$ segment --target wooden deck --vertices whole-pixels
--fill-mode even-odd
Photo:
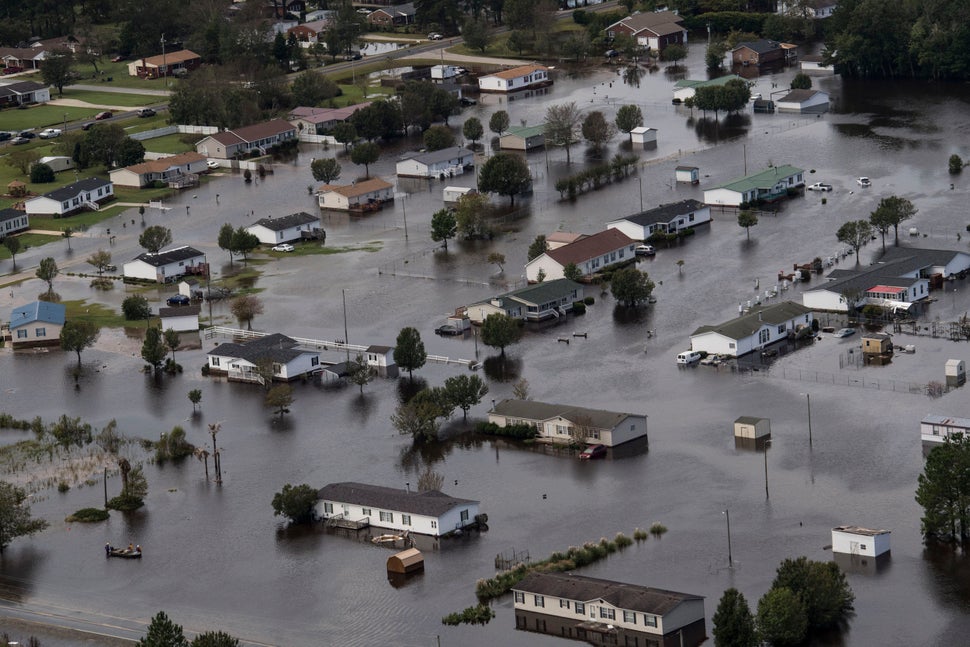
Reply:
[[[370,526],[369,517],[365,517],[358,520],[352,520],[345,518],[343,514],[338,514],[327,519],[325,524],[329,527],[334,527],[355,530],[359,530]]]

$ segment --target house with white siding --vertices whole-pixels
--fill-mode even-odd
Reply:
[[[789,301],[768,305],[764,305],[753,308],[745,314],[720,324],[699,327],[690,336],[690,346],[693,351],[738,357],[798,334],[806,334],[803,330],[811,328],[814,317],[811,308]]]
[[[661,646],[666,647],[694,647],[706,641],[704,597],[649,587],[578,575],[572,573],[532,572],[512,587],[517,629],[568,637],[597,644]]]
[[[472,323],[481,324],[491,314],[503,314],[516,319],[531,321],[540,321],[562,317],[572,310],[574,302],[584,300],[584,286],[577,282],[562,278],[529,285],[486,300],[465,306],[462,310]]]
[[[531,88],[541,87],[552,84],[547,67],[533,64],[516,67],[489,75],[479,77],[478,82],[480,92],[508,93]]]
[[[87,178],[54,190],[37,197],[30,198],[25,201],[25,209],[28,215],[49,215],[56,218],[70,215],[85,209],[96,211],[100,209],[100,205],[114,199],[113,182],[98,178]]]
[[[322,370],[319,351],[304,348],[295,340],[279,333],[275,333],[238,343],[234,342],[220,344],[207,353],[209,373],[214,376],[225,376],[230,381],[265,383],[265,378],[260,372],[260,365],[271,365],[271,381],[287,382],[320,372]]]
[[[45,103],[50,101],[50,87],[46,84],[33,81],[10,81],[12,82],[0,83],[0,107],[18,105],[27,105],[37,103]]]
[[[575,442],[578,431],[588,445],[602,444],[612,448],[630,441],[647,436],[647,415],[626,413],[586,408],[570,405],[539,402],[531,400],[506,399],[493,406],[488,415],[488,421],[501,427],[523,424],[535,427],[539,434],[537,441],[565,444]]]
[[[774,100],[776,111],[783,112],[814,114],[820,114],[828,111],[830,106],[829,94],[820,90],[806,89],[794,89],[783,97]]]
[[[571,263],[575,264],[583,276],[588,276],[607,266],[636,259],[634,252],[636,241],[617,229],[607,229],[556,249],[550,249],[526,264],[527,281],[539,283],[540,271],[545,280],[564,278],[564,268]]]
[[[364,358],[368,366],[374,369],[379,376],[393,378],[398,376],[398,368],[394,359],[394,347],[382,345],[369,345],[364,353]]]
[[[304,232],[311,233],[320,231],[320,217],[303,212],[298,212],[287,216],[263,218],[252,225],[246,227],[246,231],[257,236],[261,244],[273,245],[302,239]]]
[[[786,196],[788,190],[804,186],[804,170],[788,165],[777,166],[742,177],[734,179],[704,191],[704,202],[709,205],[733,206],[738,207],[743,204],[748,204],[758,200],[765,200],[770,201]]]
[[[65,323],[66,308],[64,304],[42,301],[35,301],[12,309],[9,326],[11,343],[13,348],[25,348],[45,346],[59,346],[61,331]]]
[[[372,102],[364,102],[340,108],[298,107],[291,109],[287,119],[293,125],[302,133],[325,134],[332,130],[337,124],[347,121],[357,111],[367,107]]]
[[[254,152],[265,155],[270,148],[290,140],[297,139],[297,127],[286,121],[281,119],[275,119],[268,121],[212,134],[199,141],[196,145],[197,152],[209,158],[218,159],[231,159]]]
[[[327,484],[317,492],[316,515],[325,520],[340,520],[394,530],[438,537],[475,525],[480,505],[478,501],[456,498],[435,490],[420,492],[352,482]]]
[[[9,235],[11,235],[30,229],[29,218],[26,212],[10,208],[5,209],[0,209],[0,240]]]
[[[450,147],[444,149],[423,153],[411,152],[402,156],[396,165],[396,173],[399,177],[444,178],[462,174],[467,168],[471,168],[474,163],[474,152],[462,147]]]
[[[125,279],[136,279],[166,283],[175,281],[185,275],[206,275],[207,266],[204,253],[190,246],[183,246],[154,254],[146,252],[131,261],[123,264],[123,275]]]
[[[378,177],[346,185],[339,185],[329,184],[320,186],[317,193],[319,208],[346,211],[357,210],[370,205],[379,206],[386,202],[394,199],[394,185]]]
[[[162,330],[172,329],[178,332],[199,331],[199,315],[202,307],[189,305],[190,306],[168,307],[159,308],[159,314]]]
[[[856,526],[839,526],[832,529],[832,552],[856,556],[877,557],[890,552],[890,539],[891,531],[882,529],[873,529]]]
[[[115,185],[139,188],[144,188],[157,181],[168,183],[191,178],[197,180],[197,175],[207,170],[207,160],[205,156],[197,152],[185,152],[113,170],[109,174],[112,181]]]
[[[670,203],[636,214],[608,222],[607,227],[611,229],[617,229],[633,240],[647,240],[654,232],[667,233],[676,233],[685,229],[711,222],[711,212],[710,207],[694,199],[688,199],[675,203]]]
[[[941,444],[954,433],[961,433],[966,437],[970,438],[970,418],[965,418],[932,414],[927,414],[920,422],[920,433],[923,444],[928,445]]]

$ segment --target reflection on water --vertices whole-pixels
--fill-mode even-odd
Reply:
[[[695,132],[699,139],[710,144],[722,143],[746,135],[751,124],[751,116],[744,113],[732,113],[721,119],[705,117],[698,118],[694,124]]]
[[[517,358],[512,358],[502,354],[487,357],[483,362],[483,370],[488,379],[499,382],[511,382],[519,379],[522,369],[522,360]]]
[[[625,68],[622,73],[622,79],[625,84],[636,88],[640,88],[640,81],[646,73],[645,69],[637,65],[633,65]]]
[[[923,560],[930,565],[932,571],[931,588],[939,602],[966,610],[970,604],[970,554],[952,545],[940,543],[928,543],[923,552]]]

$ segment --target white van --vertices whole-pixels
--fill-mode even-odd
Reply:
[[[676,360],[678,364],[689,365],[698,362],[701,358],[701,354],[697,352],[691,351],[686,351],[678,354]]]

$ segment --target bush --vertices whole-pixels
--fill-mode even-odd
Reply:
[[[476,427],[476,431],[482,434],[507,437],[518,439],[531,439],[536,437],[538,433],[534,426],[523,424],[508,425],[503,427],[491,422],[481,422]]]
[[[151,183],[151,187],[157,189],[162,189],[167,187],[166,183],[160,180],[155,180]]]
[[[649,535],[647,531],[640,528],[636,528],[634,532],[633,537],[637,542],[644,541],[648,539]]]
[[[144,502],[141,497],[120,495],[109,500],[106,506],[108,509],[112,509],[120,511],[133,511],[143,506]]]
[[[33,183],[50,183],[55,181],[55,174],[52,168],[48,164],[42,163],[36,163],[31,167],[30,174],[30,181]]]
[[[60,481],[58,484],[57,489],[59,493],[67,493],[70,489],[70,485],[65,481]]]
[[[658,538],[667,532],[668,529],[663,524],[659,523],[653,523],[650,528],[650,533]]]
[[[582,301],[575,301],[572,306],[572,310],[574,315],[584,315],[586,312],[586,304]]]
[[[584,304],[588,306],[590,306],[594,304],[595,300],[593,296],[586,296],[583,300]]]
[[[463,623],[468,624],[487,624],[495,615],[494,611],[488,606],[484,604],[477,605],[468,607],[460,612],[450,614],[442,618],[442,624],[455,626]]]
[[[962,170],[963,166],[963,162],[960,156],[956,154],[950,156],[948,164],[950,174],[959,174]]]
[[[77,511],[65,519],[65,521],[70,522],[94,523],[107,520],[110,516],[107,510],[96,508],[85,508]]]

